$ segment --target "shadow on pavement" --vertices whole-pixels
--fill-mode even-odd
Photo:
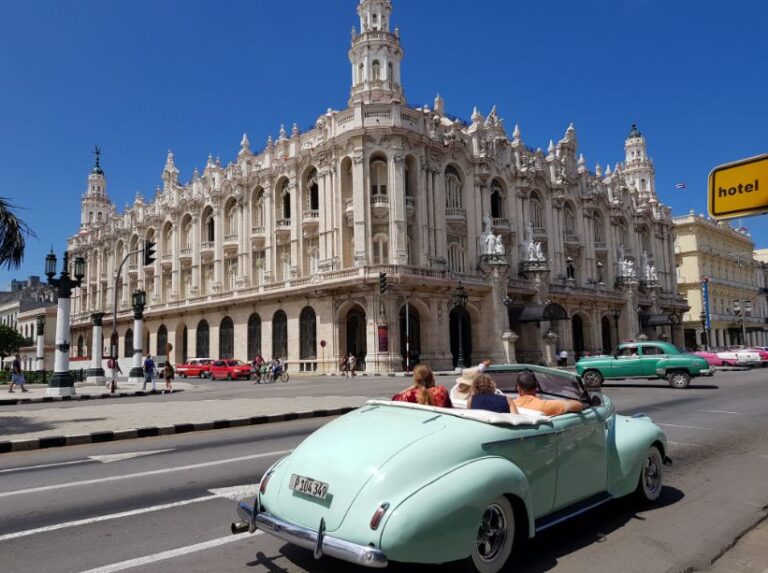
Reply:
[[[544,573],[557,566],[560,558],[593,544],[604,542],[607,536],[634,519],[645,520],[644,516],[639,514],[659,509],[677,503],[684,498],[684,493],[673,487],[665,486],[658,501],[650,506],[643,506],[630,497],[619,499],[545,531],[517,547],[508,568],[518,573]],[[311,552],[291,545],[283,545],[278,555],[270,557],[259,551],[255,560],[248,563],[248,567],[257,567],[272,573],[281,573],[289,570],[273,563],[279,559],[286,559],[301,570],[315,572],[370,573],[370,569],[357,566],[325,557],[318,561],[314,560]],[[390,563],[388,571],[400,573],[457,573],[467,570],[467,561],[460,561],[433,566]]]
[[[48,422],[35,421],[29,418],[22,416],[6,416],[4,415],[0,417],[0,440],[8,436],[50,430],[54,428],[52,424]]]
[[[663,384],[655,383],[618,383],[612,382],[610,383],[603,383],[602,387],[609,390],[612,388],[637,388],[662,389],[678,392],[682,390],[674,388],[665,383]],[[721,388],[716,385],[702,384],[691,383],[686,389],[695,390],[717,390]]]

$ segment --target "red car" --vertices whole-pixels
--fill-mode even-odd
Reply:
[[[176,375],[182,378],[193,377],[205,378],[209,376],[211,366],[214,361],[210,358],[191,358],[185,364],[176,364]]]
[[[693,353],[697,356],[704,358],[710,366],[720,367],[726,365],[724,361],[715,352],[703,351],[698,351]]]
[[[210,375],[211,379],[218,380],[224,379],[229,380],[237,379],[241,378],[248,379],[251,373],[251,365],[238,360],[227,359],[213,362],[210,369]]]

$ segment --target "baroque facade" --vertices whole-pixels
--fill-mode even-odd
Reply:
[[[679,288],[690,304],[690,311],[683,316],[685,345],[690,348],[705,347],[726,348],[732,345],[768,346],[768,305],[766,283],[766,265],[760,260],[759,251],[754,251],[754,243],[745,228],[735,229],[726,221],[717,222],[692,212],[688,215],[674,218],[676,237],[675,247]],[[707,312],[703,292],[706,287],[708,303]],[[705,320],[708,311],[709,321]]]
[[[437,369],[454,367],[461,346],[464,363],[487,357],[497,361],[550,361],[554,345],[577,352],[606,350],[620,339],[640,335],[682,336],[674,319],[685,307],[676,290],[671,215],[656,197],[653,166],[643,136],[634,126],[625,141],[623,162],[590,172],[579,150],[573,125],[544,151],[527,146],[517,125],[510,136],[495,108],[486,116],[475,110],[467,123],[446,113],[444,100],[438,96],[432,108],[408,106],[400,73],[403,56],[399,30],[390,28],[392,6],[390,0],[361,0],[358,6],[359,30],[353,29],[349,54],[352,82],[347,109],[323,113],[310,131],[280,129],[278,138],[255,152],[244,135],[236,159],[226,164],[212,157],[184,183],[169,151],[159,190],[150,201],[139,196],[119,214],[107,194],[106,176],[97,161],[82,200],[81,230],[68,240],[70,252],[87,257],[87,276],[73,298],[73,341],[82,336],[87,346],[90,313],[110,311],[117,300],[120,358],[132,354],[130,295],[137,287],[147,290],[144,350],[163,355],[166,341],[173,343],[173,361],[194,356],[253,358],[255,354],[284,357],[293,371],[334,371],[342,353],[355,353],[368,371],[402,370],[406,346]],[[145,268],[138,253],[145,239],[158,242],[158,261]],[[468,297],[465,305],[453,304],[459,285]],[[387,291],[379,294],[379,273],[386,273]],[[115,275],[125,256],[129,259],[115,288]]]

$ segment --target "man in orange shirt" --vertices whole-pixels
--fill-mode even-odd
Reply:
[[[513,401],[518,408],[526,408],[538,411],[545,415],[552,417],[571,412],[581,412],[584,407],[582,403],[576,400],[561,399],[551,400],[544,400],[536,396],[537,390],[537,384],[533,372],[529,371],[524,371],[519,374],[517,378],[517,389],[519,397]]]

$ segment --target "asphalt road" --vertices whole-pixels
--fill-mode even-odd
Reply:
[[[229,523],[235,519],[233,498],[250,496],[266,467],[328,419],[322,419],[104,444],[0,455],[0,548],[3,572],[106,572],[128,570],[140,572],[199,572],[364,571],[327,558],[316,563],[309,553],[263,535],[229,535]],[[662,573],[704,569],[739,536],[767,514],[768,497],[768,371],[728,372],[695,383],[686,391],[673,390],[661,382],[612,384],[606,387],[621,413],[647,412],[668,434],[674,466],[668,470],[665,491],[656,506],[638,511],[634,504],[623,499],[549,530],[521,548],[514,563],[518,572],[563,571],[581,573],[607,571]],[[459,571],[459,563],[441,567],[392,566],[395,571]],[[355,385],[381,389],[381,379],[360,379]],[[388,391],[405,385],[403,378],[384,381]],[[146,454],[120,460],[120,454]]]

